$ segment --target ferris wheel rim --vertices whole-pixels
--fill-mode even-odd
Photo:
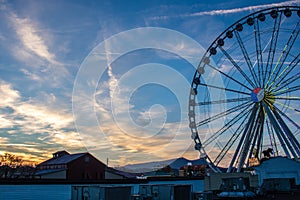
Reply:
[[[192,133],[192,137],[195,142],[195,149],[199,151],[202,156],[207,160],[211,167],[215,171],[220,171],[219,167],[214,165],[213,161],[209,157],[203,147],[203,144],[200,138],[195,118],[195,99],[197,95],[197,89],[198,85],[194,81],[196,80],[198,73],[201,77],[201,73],[203,73],[200,68],[200,63],[209,62],[205,60],[216,53],[216,48],[221,47],[221,49],[224,44],[224,39],[231,36],[227,32],[237,30],[242,26],[248,23],[253,23],[248,19],[257,19],[262,16],[261,13],[266,17],[266,15],[271,15],[273,18],[272,14],[278,14],[278,12],[283,13],[288,17],[290,17],[285,13],[288,11],[295,12],[295,10],[300,18],[300,6],[281,6],[279,7],[274,7],[261,10],[255,12],[243,17],[234,23],[222,32],[211,44],[207,49],[200,61],[196,71],[194,75],[193,80],[191,87],[189,100],[189,118],[190,126]],[[259,90],[264,89],[259,87],[255,87],[252,92],[252,94],[254,90]],[[262,99],[257,99],[259,103]],[[269,109],[265,108],[266,112]],[[263,107],[265,105],[262,103]]]

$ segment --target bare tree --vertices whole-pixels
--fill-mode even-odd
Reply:
[[[23,162],[23,159],[20,157],[10,153],[5,153],[2,155],[0,155],[0,178],[10,178],[13,176],[17,169],[21,167]]]

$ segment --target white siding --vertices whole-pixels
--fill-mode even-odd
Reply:
[[[71,198],[71,185],[0,185],[0,199],[3,200],[47,200],[70,200]]]
[[[64,171],[53,172],[55,173],[50,173],[42,175],[41,174],[41,179],[66,179],[66,170],[62,170]]]
[[[17,185],[10,184],[12,185],[0,185],[0,200],[71,200],[72,185],[77,186],[79,184],[71,184],[67,185],[61,184],[45,184]],[[192,192],[203,192],[204,188],[204,180],[182,180],[156,181],[152,180],[147,183],[136,183],[130,184],[131,183],[125,184],[127,183],[121,184],[80,184],[81,186],[92,187],[123,187],[127,186],[132,187],[132,194],[139,194],[139,186],[141,185],[191,185]]]
[[[295,178],[296,184],[296,185],[300,185],[300,162],[298,161],[291,160],[283,157],[276,157],[265,161],[259,166],[255,167],[255,172],[259,177],[259,181],[260,185],[262,184],[264,179],[275,178]]]

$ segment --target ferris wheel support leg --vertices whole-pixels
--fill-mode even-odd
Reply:
[[[251,116],[248,121],[245,128],[241,139],[240,140],[236,150],[229,166],[227,170],[227,172],[232,172],[233,168],[233,166],[236,162],[236,160],[241,148],[248,131],[249,126],[250,126],[252,118],[256,115],[254,115],[256,112],[255,107],[256,109],[256,105],[254,105],[251,115]]]
[[[250,146],[253,136],[253,128],[255,124],[258,107],[258,106],[256,103],[253,107],[253,109],[249,120],[249,124],[246,128],[245,131],[247,131],[246,136],[243,147],[241,151],[240,158],[238,162],[237,172],[240,172],[245,163],[245,161],[247,158]]]
[[[258,115],[257,121],[257,125],[255,129],[254,128],[255,132],[249,155],[250,156],[252,155],[256,144],[257,144],[257,149],[255,155],[253,156],[257,158],[260,156],[258,156],[260,152],[259,151],[259,147],[261,143],[263,133],[264,119],[264,115],[262,111],[262,108],[260,108],[260,111]],[[249,162],[247,162],[247,167],[249,164]]]
[[[276,110],[273,111],[273,112],[278,121],[282,128],[285,133],[286,133],[287,137],[292,145],[297,154],[298,155],[294,157],[296,158],[294,159],[299,160],[300,154],[300,145],[296,138],[295,138],[293,134],[286,124],[285,124],[283,120]]]
[[[297,157],[295,152],[291,146],[291,145],[288,140],[285,136],[284,132],[283,131],[279,125],[277,121],[273,115],[273,114],[268,106],[263,102],[262,103],[262,104],[264,107],[268,116],[269,117],[271,122],[274,127],[274,129],[279,140],[287,157],[291,159],[291,156],[289,151],[290,150],[294,157]],[[289,150],[287,149],[288,146]]]

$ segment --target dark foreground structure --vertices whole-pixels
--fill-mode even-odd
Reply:
[[[243,177],[224,178],[221,186],[219,190],[209,191],[205,191],[205,181],[201,178],[175,177],[146,177],[148,178],[134,179],[104,180],[95,181],[87,180],[56,180],[52,179],[28,180],[5,180],[0,182],[0,199],[10,200],[21,199],[26,199],[37,200],[41,199],[54,200],[58,199],[63,200],[205,200],[240,199],[258,199],[293,200],[300,199],[300,187],[295,185],[293,179],[270,179],[265,181],[262,187],[258,188],[252,188],[248,178]],[[256,196],[246,196],[251,191]]]
[[[175,177],[141,177],[138,179],[100,180],[56,180],[52,179],[28,180],[5,180],[0,182],[0,199],[11,200],[20,199],[41,200],[39,199],[56,200],[58,199],[63,200],[120,200],[144,200],[148,199],[159,200],[192,200],[196,194],[202,194],[204,187],[204,182],[203,178]]]

